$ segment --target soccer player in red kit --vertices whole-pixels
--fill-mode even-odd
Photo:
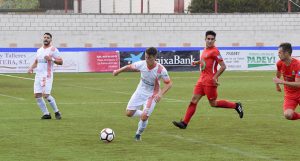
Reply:
[[[284,115],[286,119],[291,120],[295,120],[300,119],[300,113],[295,112],[296,107],[300,104],[300,61],[296,59],[291,57],[292,53],[292,47],[290,43],[281,43],[278,50],[278,55],[280,59],[277,63],[277,69],[276,78],[273,78],[273,82],[277,85],[276,86],[277,91],[281,92],[281,88],[280,88],[279,84],[283,84],[284,86],[284,94],[285,92],[283,107]],[[280,79],[281,75],[283,76],[284,80]]]
[[[224,108],[235,109],[238,113],[240,118],[243,118],[243,111],[242,104],[240,103],[231,102],[226,100],[217,100],[217,86],[219,85],[218,81],[218,77],[226,70],[226,66],[222,58],[218,49],[214,45],[216,38],[216,33],[213,31],[206,31],[205,37],[206,47],[202,53],[199,61],[194,61],[191,65],[200,65],[201,74],[195,87],[194,88],[194,93],[185,115],[184,120],[178,122],[173,120],[173,124],[177,127],[181,129],[185,129],[196,110],[197,104],[202,97],[206,95],[211,106],[213,107]],[[218,69],[218,65],[221,67]]]

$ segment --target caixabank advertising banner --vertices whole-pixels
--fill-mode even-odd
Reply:
[[[111,72],[114,70],[129,64],[145,59],[145,52],[146,48],[60,48],[59,50],[64,62],[62,66],[54,65],[55,72]],[[219,50],[227,67],[227,70],[276,70],[276,62],[279,60],[278,55],[278,47],[220,47]],[[156,61],[165,66],[168,71],[199,71],[199,66],[192,66],[190,65],[192,61],[198,60],[204,48],[196,47],[189,47],[187,48],[177,47],[171,48],[158,48],[159,52]],[[37,49],[35,48],[0,48],[0,73],[26,73],[30,65],[34,62]],[[299,59],[300,55],[300,47],[296,45],[293,49],[292,57]]]
[[[156,61],[161,64],[169,71],[195,71],[199,70],[199,67],[191,66],[191,62],[194,61],[199,60],[199,51],[159,51]],[[123,51],[125,52],[120,52],[120,61],[121,67],[125,66],[126,65],[134,63],[141,60],[145,60],[145,52],[141,51],[138,52],[134,51]]]

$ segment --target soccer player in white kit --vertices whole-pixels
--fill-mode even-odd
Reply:
[[[54,97],[51,96],[52,85],[53,81],[53,67],[54,63],[58,65],[62,65],[63,61],[61,57],[59,56],[59,52],[57,48],[53,47],[51,44],[52,39],[52,35],[49,33],[45,33],[43,37],[43,47],[39,48],[37,51],[36,59],[35,60],[28,70],[28,73],[33,73],[34,68],[36,72],[34,84],[34,95],[36,99],[37,103],[41,110],[43,114],[44,115],[40,118],[43,119],[51,119],[51,116],[48,110],[45,102],[43,98],[43,97],[47,100],[54,111],[55,113],[55,118],[57,119],[61,119],[61,115],[55,101]]]
[[[169,76],[167,71],[164,66],[156,62],[156,57],[158,52],[156,48],[151,47],[146,50],[145,55],[145,60],[143,61],[136,62],[130,65],[125,66],[117,70],[113,70],[113,76],[117,76],[120,73],[124,71],[137,71],[141,72],[141,76],[140,81],[136,90],[131,97],[128,103],[126,110],[126,114],[128,117],[137,116],[141,118],[138,124],[138,128],[136,132],[135,139],[140,142],[142,132],[144,131],[148,123],[148,119],[154,109],[156,104],[160,101],[163,95],[171,88],[172,84]],[[162,79],[165,85],[161,90],[160,86],[160,79]],[[141,106],[143,106],[143,110],[139,110]]]

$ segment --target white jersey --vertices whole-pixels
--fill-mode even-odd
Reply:
[[[36,61],[37,59],[37,66],[35,72],[36,70],[36,78],[39,77],[39,78],[44,77],[48,78],[49,79],[53,79],[53,69],[54,61],[48,61],[44,58],[46,55],[51,57],[55,59],[60,58],[58,49],[52,46],[51,46],[47,48],[42,47],[37,50]]]
[[[160,89],[160,79],[164,79],[162,80],[166,83],[170,83],[170,79],[167,71],[164,66],[158,63],[156,63],[155,67],[151,69],[148,68],[145,60],[131,64],[130,68],[138,70],[141,72],[141,79],[139,84],[135,92],[138,93],[149,96],[154,95],[158,93]]]

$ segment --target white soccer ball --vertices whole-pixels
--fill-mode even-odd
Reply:
[[[101,140],[106,143],[112,142],[114,140],[115,136],[115,134],[113,130],[109,128],[103,128],[105,129],[101,130],[100,134],[100,138],[99,136],[100,140]]]

